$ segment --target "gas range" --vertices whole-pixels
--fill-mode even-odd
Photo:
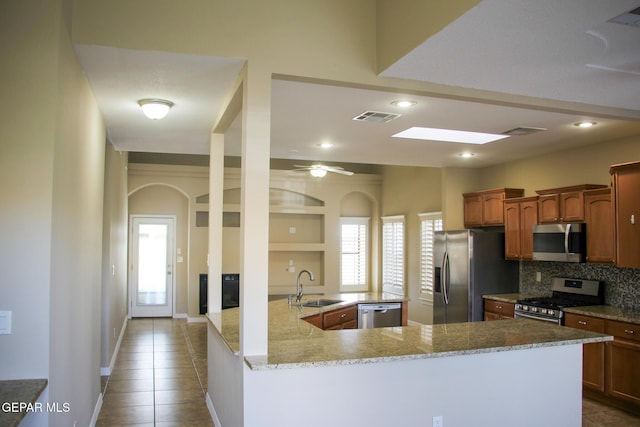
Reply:
[[[604,295],[602,283],[598,281],[556,277],[552,279],[552,296],[548,297],[542,297],[530,298],[516,301],[514,318],[527,318],[555,323],[560,325],[564,324],[564,309],[570,307],[593,305],[600,305],[604,303]]]

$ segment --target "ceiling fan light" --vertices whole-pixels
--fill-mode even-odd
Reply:
[[[146,116],[150,119],[154,120],[158,120],[164,118],[168,113],[171,108],[174,104],[170,101],[159,99],[144,99],[137,101]]]
[[[317,168],[313,168],[309,171],[312,176],[319,178],[323,177],[327,174],[327,170],[325,169]]]

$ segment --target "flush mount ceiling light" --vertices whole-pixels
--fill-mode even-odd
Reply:
[[[404,108],[408,108],[413,106],[417,104],[417,102],[416,101],[408,100],[396,100],[392,102],[391,103],[391,104],[397,107]]]
[[[328,149],[334,147],[334,144],[329,142],[323,142],[317,145],[319,146],[319,147],[324,149]]]
[[[150,119],[154,120],[158,120],[164,118],[174,104],[170,101],[159,99],[142,99],[138,101],[138,103],[142,109],[144,114]]]
[[[581,128],[589,128],[594,126],[598,123],[591,121],[582,121],[584,122],[579,122],[574,124],[574,126]]]
[[[508,135],[494,134],[464,131],[420,127],[413,127],[393,135],[391,137],[404,138],[426,140],[446,142],[478,144],[484,144],[509,137]]]

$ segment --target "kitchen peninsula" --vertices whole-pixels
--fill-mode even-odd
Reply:
[[[564,426],[579,426],[581,422],[581,374],[582,344],[611,340],[609,336],[526,320],[332,331],[324,331],[301,319],[316,313],[359,302],[397,301],[398,297],[387,295],[347,294],[336,296],[347,301],[323,308],[290,307],[285,299],[269,302],[269,346],[267,355],[239,357],[238,308],[209,315],[209,403],[222,424],[240,420],[246,425],[295,425],[303,419],[306,426],[335,425],[431,425],[433,417],[442,416],[447,426],[482,425],[512,425],[519,413],[534,413],[522,425],[548,425],[549,420]],[[244,407],[234,409],[228,398],[230,392],[243,393]],[[236,367],[244,374],[240,379],[228,376]],[[211,361],[212,354],[224,359]]]

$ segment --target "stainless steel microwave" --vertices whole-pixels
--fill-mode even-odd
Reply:
[[[566,224],[546,224],[534,225],[533,230],[533,260],[544,261],[571,262],[584,262],[586,259],[586,229],[585,224],[579,223],[570,223]]]

